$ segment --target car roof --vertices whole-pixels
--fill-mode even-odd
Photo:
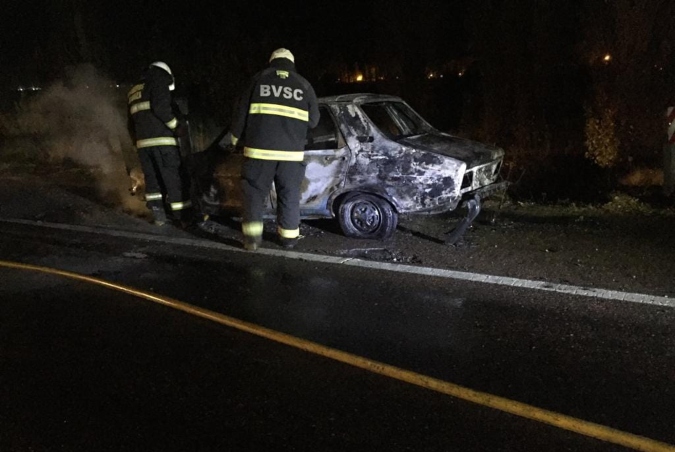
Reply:
[[[372,93],[354,93],[350,94],[336,95],[322,97],[318,99],[318,102],[323,103],[360,103],[376,101],[403,101],[400,97],[396,96]]]

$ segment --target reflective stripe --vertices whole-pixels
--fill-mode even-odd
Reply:
[[[148,201],[162,200],[162,194],[160,193],[146,193],[145,196],[145,200]]]
[[[278,235],[282,238],[292,239],[300,237],[299,236],[299,228],[291,230],[285,229],[278,227],[277,230]]]
[[[140,91],[144,88],[144,84],[138,84],[134,86],[133,86],[128,93],[128,96],[130,96]]]
[[[249,110],[249,114],[260,114],[277,115],[296,119],[307,122],[309,121],[309,115],[308,111],[297,108],[274,104],[256,103],[252,103]]]
[[[231,136],[231,143],[232,145],[236,145],[238,141],[238,138],[236,136],[232,135]]]
[[[252,222],[242,222],[242,231],[245,236],[251,236],[255,237],[262,236],[263,230],[263,222],[259,221]]]
[[[170,203],[170,208],[171,206],[172,211],[176,211],[181,210],[188,208],[192,206],[192,204],[190,200],[182,202],[176,202]]]
[[[158,146],[177,146],[177,142],[175,138],[171,137],[157,137],[159,138],[154,138],[139,140],[136,142],[136,146],[138,149],[147,147]]]
[[[260,149],[245,147],[244,150],[244,156],[251,158],[265,160],[290,161],[295,161],[300,162],[304,160],[304,152],[300,151],[292,151],[270,150]]]
[[[165,123],[169,129],[173,129],[172,130],[176,128],[178,124],[178,122],[177,118],[173,118],[172,120],[166,123]]]
[[[150,101],[143,101],[145,102],[140,102],[136,104],[131,105],[130,109],[130,113],[133,115],[139,111],[148,110],[151,108]]]
[[[140,92],[144,89],[144,84],[139,84],[132,87],[132,88],[128,93],[128,103],[130,103],[141,98],[142,93]]]

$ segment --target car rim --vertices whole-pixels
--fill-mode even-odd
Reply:
[[[381,221],[381,217],[379,209],[373,203],[361,201],[354,205],[351,212],[351,217],[354,227],[362,232],[367,233],[375,231],[379,228]]]

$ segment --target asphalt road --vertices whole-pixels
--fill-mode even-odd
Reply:
[[[675,450],[675,367],[675,310],[665,300],[646,298],[630,302],[470,280],[400,271],[403,266],[343,265],[327,258],[281,252],[245,253],[227,245],[198,238],[147,236],[112,229],[54,228],[36,223],[0,222],[0,347],[0,451],[90,450],[225,450],[552,451]]]

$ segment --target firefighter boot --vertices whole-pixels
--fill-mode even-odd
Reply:
[[[298,238],[286,238],[278,236],[278,241],[281,246],[286,249],[290,249],[294,248],[297,244],[298,240]]]
[[[153,206],[151,209],[153,217],[153,224],[158,226],[162,226],[168,222],[167,217],[163,207]]]
[[[260,246],[262,242],[262,237],[260,236],[251,236],[245,235],[244,238],[243,242],[244,248],[248,251],[256,251]]]
[[[175,222],[176,226],[177,226],[183,229],[187,229],[193,226],[199,222],[196,213],[195,209],[193,207],[189,207],[180,211]]]

